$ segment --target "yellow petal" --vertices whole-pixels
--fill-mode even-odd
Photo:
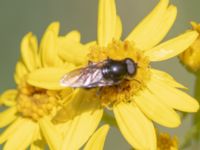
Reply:
[[[147,51],[146,51],[145,55],[148,56],[151,61],[162,61],[173,57],[179,54],[189,47],[194,41],[198,36],[198,33],[195,31],[189,31],[185,33],[180,35],[179,36],[165,42]]]
[[[154,79],[154,78],[160,81],[165,83],[170,86],[178,88],[187,89],[186,87],[179,83],[175,81],[175,79],[171,76],[165,72],[159,70],[153,69],[151,69],[152,74],[150,75],[152,75],[152,79]]]
[[[27,81],[30,84],[34,86],[46,89],[57,90],[62,89],[65,87],[61,86],[60,81],[63,76],[73,68],[70,64],[68,68],[45,68],[39,69],[29,74]]]
[[[4,150],[23,150],[27,148],[31,143],[33,136],[38,126],[38,125],[30,120],[26,119],[25,118],[23,124],[21,124],[21,126],[15,131],[17,132],[12,133],[5,145],[4,148]]]
[[[173,24],[175,20],[177,12],[176,7],[174,6],[170,6],[168,7],[169,0],[160,0],[160,1],[158,4],[147,17],[144,18],[142,22],[140,22],[138,26],[133,30],[127,38],[127,40],[129,40],[134,41],[134,42],[139,49],[144,50],[151,48],[161,41],[165,36],[166,35]]]
[[[57,66],[63,63],[62,62],[59,58],[58,55],[57,43],[58,37],[59,25],[56,21],[56,23],[52,23],[48,28],[45,33],[42,39],[40,47],[40,55],[43,67],[50,67]]]
[[[109,125],[105,125],[103,126],[96,131],[89,140],[85,147],[84,146],[84,150],[95,150],[93,149],[98,150],[103,150],[104,144],[107,134],[109,130]]]
[[[22,40],[21,45],[21,56],[22,60],[26,66],[26,68],[30,71],[31,71],[37,68],[38,51],[38,45],[36,35],[35,37],[32,33],[28,33]]]
[[[61,108],[61,109],[57,111],[56,115],[53,117],[52,121],[57,124],[66,122],[73,119],[74,118],[78,115],[79,111],[79,109],[78,111],[77,108],[76,108],[78,104],[78,107],[79,107],[78,103],[79,101],[77,94],[79,95],[80,91],[79,89],[72,90],[71,88],[67,90],[66,89],[61,92],[62,96],[65,100],[65,102]],[[61,129],[63,127],[60,127],[60,128]],[[60,125],[62,126],[64,125]]]
[[[178,115],[172,108],[165,104],[161,102],[161,101],[157,96],[152,94],[152,93],[147,90],[143,90],[138,96],[134,99],[139,108],[144,112],[144,114],[152,120],[164,126],[169,127],[176,127],[180,125],[180,118]],[[154,84],[156,84],[155,82]],[[157,92],[159,92],[158,90]],[[169,98],[169,95],[168,96]]]
[[[88,56],[89,51],[88,47],[85,46],[78,42],[75,42],[75,41],[68,38],[68,36],[66,37],[59,37],[58,42],[58,51],[60,58],[61,58],[66,62],[72,63],[77,65],[84,64],[85,64],[86,61],[88,61],[87,54]]]
[[[121,20],[119,16],[117,16],[116,19],[116,24],[114,38],[117,40],[119,40],[122,34],[122,24]]]
[[[29,72],[26,67],[22,61],[18,61],[16,65],[15,73],[14,77],[17,84],[19,84],[22,79],[24,79],[24,76]]]
[[[47,142],[50,149],[51,150],[60,150],[60,148],[62,144],[62,138],[61,136],[54,125],[51,122],[48,118],[43,118],[39,120],[39,125],[43,134],[44,137],[46,141]]]
[[[97,127],[102,117],[103,111],[100,107],[99,101],[95,98],[95,96],[86,90],[80,90],[73,99],[71,105],[72,109],[76,110],[76,113],[73,118],[62,125],[60,126],[64,126],[63,132],[64,136],[65,136],[64,141],[62,148],[62,150],[71,149],[79,149],[85,143],[95,130]],[[70,112],[67,113],[70,114]]]
[[[1,95],[0,96],[0,106],[2,104],[6,106],[12,106],[16,105],[16,97],[18,93],[19,92],[15,89],[9,89],[11,90],[7,90]]]
[[[97,44],[97,42],[96,41],[92,41],[85,44],[85,45],[87,49],[88,49],[93,46],[96,46]]]
[[[4,143],[4,142],[10,138],[11,135],[12,137],[13,133],[14,133],[23,125],[24,121],[22,118],[18,118],[18,119],[11,124],[11,125],[6,128],[4,132],[0,134],[0,144]]]
[[[55,34],[54,36],[54,33],[50,31],[46,32],[42,40],[40,49],[41,51],[41,55],[42,63],[44,67],[51,67],[56,66],[60,64],[61,64],[58,58],[58,53],[56,47],[57,38]]]
[[[145,116],[143,114],[137,107],[135,104],[130,103],[128,104],[122,103],[117,105],[113,107],[115,117],[120,130],[121,131],[123,135],[129,143],[130,145],[136,149],[142,149],[155,150],[156,148],[156,136],[154,127],[152,122]]]
[[[98,17],[98,31],[97,35],[98,43],[100,46],[105,46],[112,41],[113,38],[115,33],[116,21],[116,11],[115,0],[99,0]]]
[[[55,35],[58,35],[59,34],[60,24],[59,22],[52,22],[47,28],[45,32],[45,33],[49,31],[51,31],[55,33]]]
[[[65,40],[68,41],[69,41],[78,42],[76,43],[80,42],[81,38],[80,32],[76,30],[74,30],[70,32],[65,36]]]
[[[152,81],[151,80],[147,86],[151,89],[151,90],[159,99],[160,100],[167,105],[173,108],[181,111],[190,112],[194,112],[198,111],[199,107],[199,105],[197,101],[193,98],[187,94],[159,80],[155,78],[153,78]]]
[[[10,107],[12,108],[8,108],[8,109],[1,112],[0,115],[0,128],[7,126],[9,124],[14,121],[17,117],[16,115],[17,109],[16,107]]]

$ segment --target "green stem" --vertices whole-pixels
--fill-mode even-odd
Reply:
[[[190,146],[193,139],[198,140],[199,140],[200,134],[199,136],[200,132],[200,111],[196,112],[193,116],[193,124],[190,130],[187,132],[184,143],[182,144],[181,149],[188,148],[186,147]],[[194,96],[197,101],[200,102],[200,71],[196,73],[195,72],[196,79],[195,83]]]
[[[195,97],[199,102],[200,100],[200,72],[199,72],[197,73],[196,74],[195,90],[195,94],[194,92]]]
[[[195,91],[194,95],[197,101],[200,102],[200,72],[199,72],[197,73],[196,74],[196,78],[195,87]],[[193,120],[193,124],[197,126],[198,128],[199,129],[200,129],[200,125],[199,127],[200,121],[200,111],[198,111],[198,112],[194,114]],[[196,136],[198,136],[195,138],[199,139],[199,132],[200,132],[199,130]]]

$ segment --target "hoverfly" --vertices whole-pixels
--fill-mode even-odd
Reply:
[[[61,85],[66,87],[81,88],[89,88],[100,87],[116,85],[123,81],[123,80],[127,80],[131,77],[135,75],[137,70],[137,64],[130,58],[126,58],[122,60],[117,60],[109,59],[109,58],[105,60],[97,63],[91,62],[89,62],[88,66],[82,68],[76,69],[68,73],[63,76],[60,82]]]

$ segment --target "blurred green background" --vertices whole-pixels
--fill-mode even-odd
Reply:
[[[0,86],[0,93],[7,89],[15,87],[13,76],[15,65],[19,57],[20,42],[22,38],[26,33],[31,31],[40,38],[48,24],[54,21],[59,21],[61,24],[61,34],[64,34],[74,29],[78,29],[82,35],[82,41],[85,42],[96,39],[96,27],[98,0],[22,0],[18,1],[4,0],[0,0]],[[117,13],[121,16],[123,24],[123,37],[125,37],[132,29],[156,4],[159,0],[116,0],[117,4]],[[173,37],[181,33],[190,27],[189,22],[194,21],[200,22],[200,0],[175,0],[170,1],[178,7],[178,14],[177,19],[166,39]],[[195,79],[193,75],[187,72],[181,65],[176,58],[154,65],[154,67],[167,71],[172,75],[180,82],[189,88],[189,93],[193,95]],[[105,149],[108,150],[113,149],[117,150],[130,149],[130,147],[126,142],[118,131],[114,128],[112,128],[106,141]],[[172,135],[176,135],[183,141],[185,131],[190,128],[191,120],[189,115],[178,129],[171,129],[159,128],[164,131],[169,131]],[[195,143],[187,150],[196,150],[197,143]]]

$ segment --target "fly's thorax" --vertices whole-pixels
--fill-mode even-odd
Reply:
[[[102,71],[103,77],[106,79],[116,81],[116,82],[123,79],[126,74],[127,76],[128,71],[127,73],[127,67],[125,63],[123,62],[125,61],[118,61],[116,60],[108,59],[106,64],[103,66]]]

